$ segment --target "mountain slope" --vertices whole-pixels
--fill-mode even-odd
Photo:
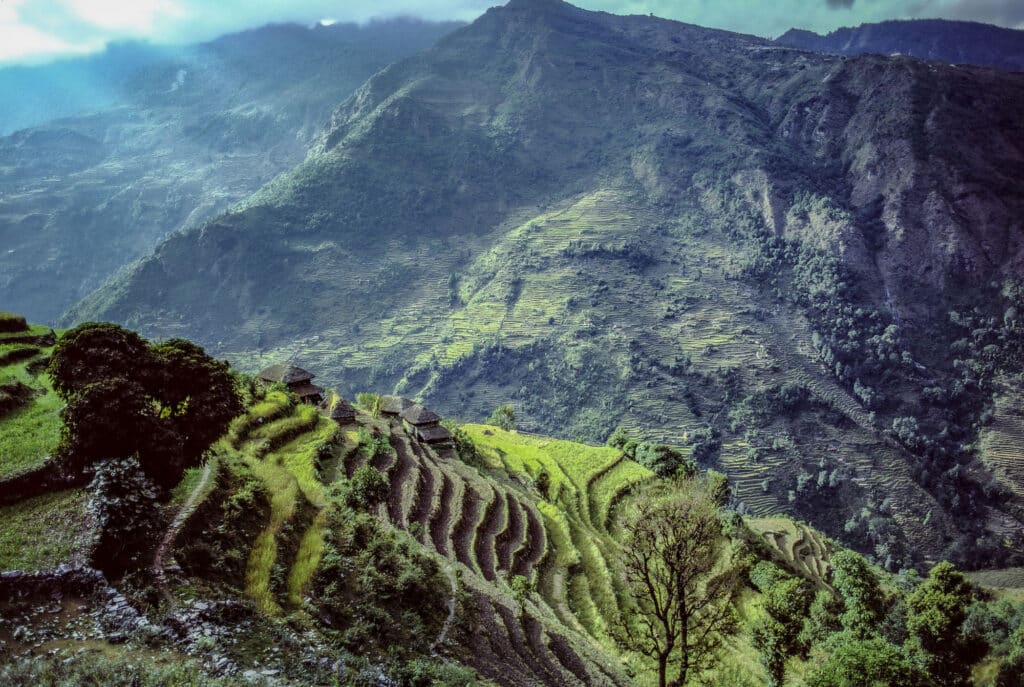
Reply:
[[[1024,32],[975,22],[940,20],[903,20],[841,28],[826,35],[798,29],[791,29],[774,41],[779,45],[825,53],[844,55],[879,54],[887,55],[900,54],[928,60],[993,67],[1004,70],[1017,71],[1024,70]]]
[[[526,428],[603,440],[618,424],[641,438],[690,444],[697,458],[723,466],[737,481],[738,501],[755,512],[793,511],[894,565],[948,554],[977,562],[1007,555],[1000,538],[1021,511],[1013,498],[982,494],[992,477],[970,451],[975,419],[989,395],[987,376],[963,380],[965,352],[951,352],[961,330],[946,323],[947,312],[984,305],[974,317],[998,319],[1011,304],[1024,257],[1019,219],[1024,201],[1016,182],[1024,162],[1024,131],[1015,113],[1024,101],[1024,77],[981,69],[953,69],[902,58],[863,57],[849,60],[785,49],[763,40],[656,19],[586,12],[555,0],[516,0],[452,34],[430,51],[380,72],[341,107],[306,160],[233,211],[164,243],[153,256],[82,302],[71,317],[115,319],[163,337],[187,333],[251,369],[284,356],[312,365],[344,392],[388,386],[429,400],[448,413],[481,419],[500,402],[515,401]],[[924,392],[958,380],[963,398]],[[991,336],[1011,342],[1017,318]],[[962,550],[970,542],[982,542],[988,554]]]
[[[358,27],[350,24],[311,28],[280,24],[226,37],[207,44],[179,48],[127,45],[114,47],[99,57],[41,67],[0,70],[0,84],[15,80],[20,97],[0,111],[0,128],[31,121],[35,124],[0,139],[0,301],[38,321],[51,321],[123,266],[149,253],[166,236],[222,212],[301,159],[332,109],[369,76],[391,62],[425,48],[456,25],[405,20]],[[91,97],[67,107],[69,117],[44,122],[19,110],[63,112],[51,102],[59,93],[73,101],[81,88]]]

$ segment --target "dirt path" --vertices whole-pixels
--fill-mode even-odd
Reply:
[[[177,514],[158,545],[151,568],[154,580],[163,597],[173,603],[173,598],[168,588],[165,566],[168,552],[187,520],[198,506],[211,477],[213,476],[216,460],[211,458],[205,465],[200,479]]]
[[[448,615],[439,633],[430,647],[431,654],[437,655],[437,650],[446,640],[449,632],[454,622],[456,613],[457,580],[449,565],[446,564],[442,567],[450,582],[451,592],[447,602]]]

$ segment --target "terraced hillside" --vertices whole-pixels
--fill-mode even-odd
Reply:
[[[835,547],[818,532],[804,524],[785,518],[753,518],[747,520],[748,527],[755,533],[763,538],[772,551],[776,561],[782,566],[822,587],[828,587],[830,575],[829,556]]]
[[[979,442],[982,459],[1007,486],[1016,491],[1024,490],[1024,388],[1019,377],[1001,380],[1000,391],[995,399],[994,414],[991,424],[983,430]]]
[[[282,392],[270,392],[234,423],[227,437],[214,450],[222,470],[244,464],[268,495],[265,521],[254,528],[245,564],[244,588],[263,612],[276,615],[306,608],[310,581],[318,567],[324,548],[324,530],[338,487],[367,465],[387,476],[387,496],[376,515],[432,551],[470,596],[480,632],[457,641],[441,632],[438,650],[452,651],[499,684],[623,685],[628,683],[607,652],[606,622],[617,610],[617,599],[605,558],[616,545],[608,527],[615,504],[632,487],[650,478],[649,472],[612,450],[529,437],[481,426],[466,426],[466,430],[479,444],[486,463],[478,468],[464,464],[449,451],[437,453],[408,434],[401,425],[360,412],[357,424],[341,428],[309,406],[298,405]],[[538,590],[517,602],[511,588],[517,577]],[[533,476],[550,474],[550,493],[538,493]]]

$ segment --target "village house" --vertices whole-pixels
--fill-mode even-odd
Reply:
[[[336,395],[333,404],[328,401],[322,406],[325,415],[336,422],[339,425],[353,424],[356,420],[356,410],[354,406],[345,399]]]
[[[410,400],[399,396],[387,395],[380,398],[380,414],[385,417],[392,418],[397,418],[407,409],[415,404]]]
[[[422,442],[437,448],[443,448],[452,446],[452,437],[450,432],[444,427],[440,425],[441,417],[426,407],[417,404],[413,404],[405,409],[401,414],[403,425],[408,433]]]
[[[323,400],[324,389],[312,383],[313,374],[296,366],[288,364],[275,364],[265,369],[259,374],[259,378],[266,383],[283,383],[288,387],[289,391],[297,395],[304,404],[319,405]]]

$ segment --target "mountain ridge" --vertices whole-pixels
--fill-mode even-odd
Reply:
[[[646,439],[680,443],[739,478],[740,499],[763,512],[792,511],[862,547],[885,548],[892,566],[913,558],[1006,556],[996,535],[975,530],[962,512],[981,506],[991,474],[969,449],[992,379],[960,380],[962,398],[944,400],[925,390],[962,376],[964,353],[951,353],[960,331],[936,319],[983,304],[1002,317],[1024,258],[1015,177],[1024,159],[1014,103],[1024,102],[1024,77],[986,69],[945,67],[908,58],[823,56],[779,47],[771,42],[647,17],[619,17],[548,4],[519,3],[491,11],[426,52],[378,73],[338,109],[306,160],[231,212],[176,238],[72,311],[70,319],[111,318],[160,336],[193,335],[250,370],[282,356],[316,367],[347,395],[370,386],[422,397],[446,413],[477,420],[510,399],[520,406],[525,428],[602,441],[618,424]],[[791,410],[767,411],[792,383],[817,390]],[[855,521],[866,508],[895,524],[883,534]],[[808,478],[824,471],[825,492],[807,493]],[[986,554],[967,553],[969,542],[983,542]],[[958,460],[977,469],[968,479]]]
[[[969,64],[1015,71],[1024,70],[1024,31],[975,22],[934,19],[913,19],[864,24],[856,27],[843,27],[823,35],[800,29],[791,29],[774,41],[780,45],[819,52],[844,55],[875,54],[903,54],[926,60],[935,60],[953,64]]]

